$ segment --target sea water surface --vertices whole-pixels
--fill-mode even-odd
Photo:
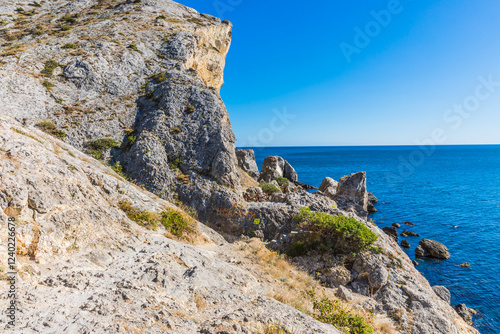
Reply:
[[[380,228],[405,221],[413,222],[416,226],[410,227],[403,224],[399,231],[406,229],[419,233],[421,237],[399,238],[408,240],[412,247],[406,251],[410,258],[415,259],[414,251],[420,239],[427,238],[441,242],[449,248],[451,258],[447,260],[419,260],[421,265],[416,268],[434,285],[444,285],[451,291],[452,305],[463,303],[479,312],[474,319],[474,325],[482,333],[500,334],[500,145],[442,146],[425,149],[409,146],[357,147],[296,147],[254,148],[259,169],[266,156],[277,155],[289,161],[298,173],[299,181],[319,187],[324,177],[328,176],[338,180],[344,175],[366,170],[368,190],[373,192],[380,202],[375,207],[380,211],[370,216]],[[463,262],[470,262],[471,268],[458,267]]]

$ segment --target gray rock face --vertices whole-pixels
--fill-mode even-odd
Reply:
[[[434,286],[432,287],[437,296],[439,297],[449,304],[451,301],[451,294],[450,292],[446,287],[442,286]]]
[[[416,256],[421,257],[432,257],[440,259],[446,259],[451,258],[447,248],[442,244],[436,241],[427,239],[424,239],[419,242],[419,246],[416,248],[415,252]]]
[[[371,287],[376,290],[380,289],[388,283],[389,275],[388,271],[385,267],[377,266],[373,271],[368,277],[368,280]]]
[[[259,171],[255,160],[255,155],[253,150],[249,149],[247,150],[238,150],[236,151],[236,155],[238,162],[238,166],[252,177],[256,179],[257,179],[259,175]]]
[[[343,300],[348,301],[352,301],[354,298],[352,292],[343,286],[339,286],[337,290],[336,295]]]
[[[0,114],[0,263],[7,263],[7,214],[16,216],[17,222],[18,255],[17,301],[23,310],[17,314],[16,330],[8,330],[4,316],[0,318],[1,331],[7,333],[126,333],[132,328],[142,333],[219,333],[221,328],[231,328],[238,333],[258,333],[261,324],[279,320],[285,327],[303,332],[340,334],[333,326],[321,323],[293,308],[266,296],[271,287],[258,280],[253,273],[240,264],[244,259],[237,254],[237,245],[228,244],[218,233],[197,222],[200,239],[196,246],[166,238],[161,225],[157,231],[148,230],[131,221],[118,206],[118,202],[126,200],[137,209],[156,212],[169,208],[179,210],[175,206],[128,182],[103,164],[81,153],[74,148],[36,129],[24,127]],[[7,292],[7,281],[0,279],[0,289]],[[6,307],[6,298],[0,303]]]
[[[360,172],[342,177],[339,182],[337,188],[336,201],[338,204],[340,209],[347,210],[353,209],[358,213],[362,215],[366,215],[368,203],[368,194],[366,188],[366,172]]]
[[[374,195],[372,192],[368,192],[368,204],[367,208],[368,212],[373,213],[377,212],[379,211],[375,208],[374,204],[378,202],[378,200]]]
[[[265,158],[261,168],[261,172],[258,180],[260,181],[269,183],[279,177],[284,177],[294,182],[299,180],[296,172],[292,166],[288,162],[282,158],[277,156],[271,156]]]
[[[329,177],[325,177],[321,184],[318,190],[330,198],[335,200],[335,195],[337,194],[337,190],[338,182],[333,179]]]

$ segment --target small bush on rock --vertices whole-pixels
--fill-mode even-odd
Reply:
[[[280,177],[276,178],[276,180],[279,185],[279,186],[283,186],[284,184],[288,184],[289,182],[289,180],[287,178],[283,177]]]
[[[67,136],[65,132],[61,130],[57,129],[56,125],[53,123],[49,121],[45,121],[37,124],[35,125],[43,131],[56,137],[61,139],[66,137]]]
[[[181,212],[172,209],[168,209],[161,213],[161,222],[167,231],[178,237],[182,237],[183,233],[191,231],[188,218],[184,216]]]
[[[348,218],[342,215],[334,216],[327,213],[319,212],[312,212],[310,208],[306,207],[302,207],[298,215],[296,215],[295,220],[300,223],[300,226],[313,232],[303,237],[306,240],[300,240],[306,244],[301,248],[308,247],[322,252],[343,253],[356,253],[368,249],[378,239],[377,235],[362,223],[353,218]]]
[[[263,191],[265,193],[270,196],[274,194],[275,193],[279,193],[280,191],[274,184],[262,182],[259,186]]]
[[[120,147],[119,143],[115,140],[110,138],[100,138],[102,139],[93,140],[86,143],[85,146],[87,147],[87,151],[86,152],[91,155],[96,159],[102,159],[104,156],[104,150],[107,150],[113,148],[118,148]]]
[[[315,319],[321,322],[334,325],[337,328],[348,334],[373,334],[374,332],[373,328],[367,323],[365,319],[360,316],[350,313],[347,308],[343,307],[339,300],[332,300],[323,295],[323,297],[318,300],[315,295],[314,291],[310,290],[309,295],[313,301],[314,317]]]

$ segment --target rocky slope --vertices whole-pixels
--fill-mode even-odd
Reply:
[[[166,331],[179,332],[256,331],[256,326],[272,319],[282,320],[299,332],[334,333],[338,331],[267,297],[266,290],[250,273],[221,256],[238,252],[235,245],[225,243],[218,234],[200,224],[197,239],[203,245],[187,246],[162,235],[137,226],[117,207],[125,200],[141,210],[160,211],[178,204],[195,208],[200,221],[214,228],[231,242],[252,235],[268,242],[269,248],[285,252],[295,236],[304,233],[293,218],[302,208],[355,218],[378,235],[378,252],[368,251],[352,257],[309,254],[293,261],[331,287],[341,286],[355,295],[359,308],[393,320],[389,326],[399,333],[475,333],[448,303],[439,297],[394,240],[367,219],[371,202],[366,187],[366,173],[356,173],[338,181],[328,180],[316,194],[308,193],[292,166],[281,157],[271,157],[259,176],[250,152],[236,155],[229,116],[218,92],[223,83],[223,68],[231,40],[231,24],[168,0],[117,1],[97,0],[35,2],[7,0],[0,9],[0,59],[1,171],[0,206],[8,213],[18,215],[19,256],[23,256],[22,323],[27,332],[96,331]],[[131,184],[84,152],[124,173],[138,185]],[[274,193],[264,193],[256,179],[267,182],[278,190]],[[194,300],[204,300],[210,307],[201,311]],[[6,214],[2,213],[2,238],[6,237]],[[34,127],[45,130],[63,141],[42,134]],[[42,300],[52,300],[49,307],[40,310]],[[62,308],[70,303],[74,308]]]

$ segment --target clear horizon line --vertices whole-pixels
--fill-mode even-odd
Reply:
[[[405,147],[403,146],[410,147],[426,147],[430,145],[403,144],[378,144],[376,145],[293,145],[287,146],[289,145],[267,146],[234,146],[237,148],[283,148],[304,147]],[[500,146],[500,143],[490,144],[492,143],[482,144],[467,144],[460,144],[432,145],[438,147],[461,146]]]

